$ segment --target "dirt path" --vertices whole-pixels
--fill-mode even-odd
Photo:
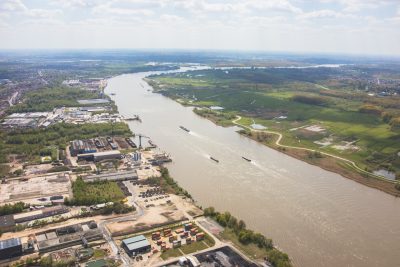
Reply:
[[[246,126],[239,123],[238,122],[241,118],[242,117],[237,115],[236,119],[232,120],[232,123],[243,128],[245,128],[253,132],[262,132],[270,134],[278,135],[278,139],[275,141],[275,145],[285,148],[295,149],[313,152],[317,152],[323,155],[331,157],[345,162],[349,164],[357,170],[358,172],[363,173],[378,179],[386,181],[391,183],[395,183],[394,181],[387,179],[386,178],[382,176],[376,175],[363,169],[358,166],[355,162],[345,158],[324,152],[312,149],[301,147],[292,146],[284,145],[280,143],[283,137],[282,133],[272,131],[252,129],[251,127]]]

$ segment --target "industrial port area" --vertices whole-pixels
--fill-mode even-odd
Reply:
[[[227,266],[256,266],[231,245],[222,241],[212,230],[221,226],[205,218],[202,211],[187,192],[178,186],[168,173],[165,165],[173,160],[167,152],[162,151],[150,137],[139,133],[121,134],[114,132],[114,125],[128,122],[141,123],[139,115],[124,117],[112,108],[112,101],[107,96],[97,99],[78,99],[79,107],[57,107],[49,112],[14,112],[4,117],[0,126],[6,131],[23,131],[47,128],[57,124],[76,125],[98,124],[111,126],[111,132],[106,135],[68,141],[64,147],[52,146],[46,147],[51,153],[39,154],[40,161],[23,161],[16,155],[10,165],[12,176],[2,178],[0,189],[0,266],[19,266],[18,262],[34,262],[41,266],[53,266],[58,263],[68,266]],[[107,83],[104,79],[64,80],[64,86],[78,88],[83,85],[86,90],[102,93]]]
[[[2,181],[0,199],[1,205],[13,205],[24,202],[24,212],[0,216],[0,229],[2,233],[0,244],[0,266],[9,266],[21,260],[45,258],[58,262],[73,262],[79,266],[249,266],[253,266],[234,249],[219,240],[204,224],[203,211],[194,204],[193,200],[183,195],[179,195],[169,192],[161,186],[152,183],[152,178],[162,179],[160,169],[165,162],[170,160],[169,156],[147,149],[139,149],[129,154],[123,154],[111,148],[108,152],[118,152],[118,154],[103,154],[107,151],[95,152],[87,149],[79,150],[72,141],[69,159],[80,167],[89,166],[90,171],[78,173],[66,172],[39,174],[32,174]],[[89,184],[107,182],[115,182],[124,195],[123,200],[126,206],[134,207],[132,211],[124,214],[108,213],[101,212],[115,204],[111,202],[89,205],[71,205],[65,202],[74,198],[72,187],[78,178]],[[110,160],[120,161],[118,170],[109,170],[93,173],[92,168],[96,168],[96,164],[103,164]],[[88,154],[95,158],[79,157]]]

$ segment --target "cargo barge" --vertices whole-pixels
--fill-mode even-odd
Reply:
[[[190,130],[183,126],[179,126],[181,129],[187,132],[190,132]]]
[[[137,145],[133,142],[131,138],[125,138],[126,142],[133,148],[137,148]]]
[[[211,157],[209,158],[217,163],[219,163],[219,160],[215,159],[215,158],[210,156]]]
[[[242,156],[243,159],[249,162],[251,162],[251,159],[249,159],[245,157]]]

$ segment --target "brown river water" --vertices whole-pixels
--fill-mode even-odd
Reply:
[[[229,211],[235,216],[244,220],[250,228],[260,232],[274,240],[274,244],[289,254],[295,266],[303,267],[314,266],[355,266],[359,267],[382,266],[400,266],[400,199],[374,189],[362,185],[338,175],[290,157],[237,134],[236,127],[224,128],[198,116],[192,112],[192,108],[183,106],[159,94],[151,93],[151,87],[141,80],[151,72],[121,75],[110,79],[105,93],[117,93],[113,97],[122,115],[129,116],[139,114],[143,122],[128,122],[132,131],[149,136],[160,149],[171,154],[174,162],[167,166],[175,180],[184,188],[190,192],[199,205],[204,207],[213,206],[220,211]],[[178,127],[181,125],[191,130],[189,134]],[[242,156],[249,158],[252,162],[243,161]],[[218,159],[219,163],[210,160],[210,156]]]

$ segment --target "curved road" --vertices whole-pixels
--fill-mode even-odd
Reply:
[[[395,182],[382,176],[376,175],[363,169],[358,166],[355,162],[348,159],[331,154],[325,152],[307,148],[302,147],[290,146],[281,144],[280,141],[282,140],[283,136],[281,133],[272,131],[264,130],[257,130],[239,123],[238,122],[242,117],[237,115],[235,119],[231,122],[240,127],[245,128],[251,131],[256,132],[262,132],[276,135],[279,137],[278,138],[275,142],[276,145],[280,147],[287,148],[302,150],[313,152],[318,152],[322,154],[323,155],[335,158],[346,162],[350,164],[358,171],[374,177],[378,179],[384,180],[393,183]]]

